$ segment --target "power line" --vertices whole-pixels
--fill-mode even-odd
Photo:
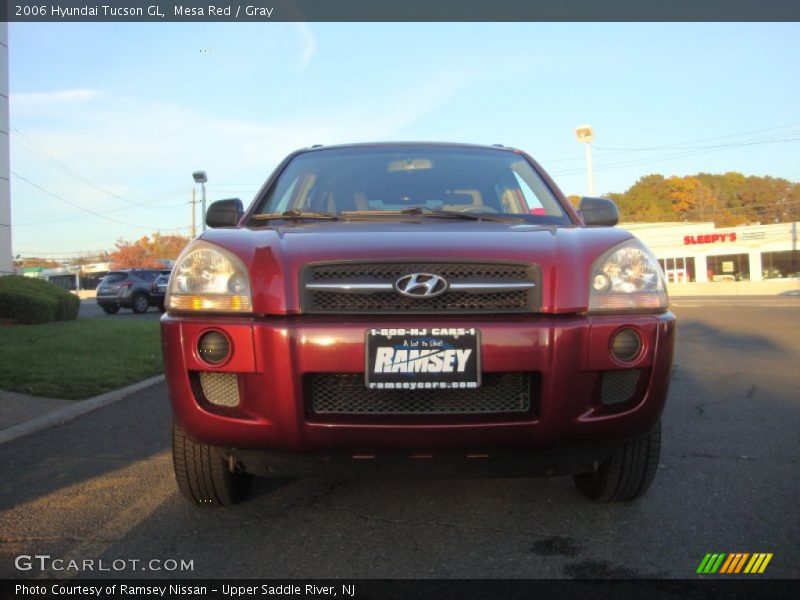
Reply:
[[[161,210],[167,208],[173,208],[184,203],[153,207],[151,205],[161,201],[186,194],[189,186],[182,186],[179,193],[173,193],[173,190],[167,190],[158,193],[159,197],[138,207],[150,210]],[[29,221],[15,221],[14,226],[19,226],[36,225],[61,222],[73,220],[82,217],[74,213],[63,213],[42,219],[38,219]],[[105,210],[96,212],[105,214],[130,210],[135,207],[117,205]],[[149,195],[141,198],[149,198],[155,195]]]
[[[635,152],[661,150],[662,149],[676,149],[681,146],[685,145],[726,139],[770,131],[774,131],[784,129],[789,129],[797,127],[800,123],[794,123],[786,125],[760,129],[712,137],[691,140],[669,144],[640,148],[606,148],[594,146],[592,148],[605,152],[622,154]],[[574,157],[557,159],[546,161],[541,161],[550,164],[562,162],[573,162],[586,160],[584,156],[576,156]],[[773,134],[775,136],[792,134],[797,132],[785,132],[782,134]]]
[[[785,131],[738,142],[703,147],[707,148],[743,144],[752,141],[768,140],[778,138],[782,136],[797,134],[799,132],[795,128],[800,126],[800,122],[779,127],[769,128],[709,138],[705,138],[683,142],[648,147],[632,148],[610,148],[597,146],[593,146],[594,149],[622,154],[623,153],[643,151],[649,151],[665,149],[681,149],[684,145],[725,139],[780,129],[789,130]]]
[[[677,150],[698,150],[717,149],[774,143],[796,141],[800,138],[778,138],[778,136],[770,136],[767,138],[763,138],[750,141],[746,141],[724,144],[705,146],[673,146],[672,149]],[[641,151],[649,151],[653,150],[664,149],[664,147],[653,147],[649,148],[630,149],[619,153],[623,153]],[[800,134],[800,130],[787,132],[781,135],[796,135]],[[600,147],[594,147],[595,150],[608,150]]]
[[[152,227],[138,225],[112,218],[92,210],[86,208],[66,199],[61,196],[50,191],[42,187],[17,173],[12,171],[11,173],[16,177],[42,192],[82,211],[106,220],[131,227],[153,231]],[[157,229],[158,232],[163,231]]]
[[[64,163],[52,156],[28,136],[12,125],[11,129],[15,135],[11,138],[29,152],[41,160],[68,173],[86,185],[103,193],[119,200],[134,207],[139,207],[140,205],[114,192],[108,190],[94,183]]]
[[[653,163],[662,161],[701,155],[715,152],[724,148],[711,148],[700,150],[684,151],[672,154],[666,154],[661,156],[655,157],[635,159],[628,161],[607,164],[596,167],[594,171],[601,171]],[[573,168],[562,171],[555,171],[551,174],[558,176],[583,174],[586,170],[582,168]],[[762,144],[800,141],[800,138],[757,142]],[[750,145],[754,145],[751,143],[742,143],[737,146]],[[728,148],[733,146],[725,146]]]
[[[105,254],[107,250],[88,251],[84,250],[76,251],[52,252],[26,251],[24,250],[17,250],[21,255],[25,254],[32,258],[35,258],[41,256],[69,256],[82,255],[93,256]]]

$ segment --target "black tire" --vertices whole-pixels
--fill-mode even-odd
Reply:
[[[119,305],[114,305],[104,304],[106,305],[101,305],[102,310],[107,314],[112,315],[118,313],[119,309]]]
[[[172,450],[174,470],[179,489],[186,498],[197,504],[231,506],[240,502],[248,495],[253,479],[251,475],[244,473],[231,473],[226,460],[214,447],[196,442],[185,434],[174,422],[172,428]]]
[[[164,304],[162,303],[158,305],[158,308],[159,312],[163,313],[166,312],[166,308]]]
[[[609,460],[601,464],[596,472],[574,476],[575,485],[582,494],[595,501],[604,503],[615,502],[630,502],[644,495],[652,483],[658,466],[661,442],[660,421],[648,435],[636,440],[626,443],[617,449]]]
[[[139,314],[145,313],[149,307],[149,299],[147,295],[143,293],[137,293],[132,299],[131,307],[134,313]]]

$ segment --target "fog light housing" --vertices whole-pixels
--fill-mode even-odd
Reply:
[[[614,358],[621,362],[631,362],[639,356],[642,348],[642,340],[638,333],[632,329],[622,329],[612,336],[611,347],[611,352]]]
[[[198,355],[202,361],[209,365],[216,366],[222,364],[229,358],[231,351],[230,343],[228,337],[219,331],[211,330],[201,335],[198,341],[197,347]]]

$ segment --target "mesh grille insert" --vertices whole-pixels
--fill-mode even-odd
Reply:
[[[641,369],[629,369],[627,370],[608,371],[603,373],[602,378],[601,401],[605,404],[620,404],[628,401],[632,399],[637,390]]]
[[[526,266],[517,264],[484,264],[462,263],[427,263],[423,262],[407,263],[369,263],[353,264],[319,265],[312,268],[311,281],[319,281],[349,279],[375,278],[381,280],[395,280],[405,274],[417,271],[435,273],[449,280],[470,279],[514,279],[527,280],[529,276],[529,270]]]
[[[220,406],[234,407],[238,405],[240,400],[239,398],[238,381],[237,375],[232,373],[204,372],[200,372],[199,376],[202,389],[203,395],[208,402]]]
[[[471,294],[460,292],[448,292],[441,296],[428,299],[419,299],[406,297],[394,292],[382,292],[370,294],[343,294],[328,292],[313,292],[313,308],[324,311],[349,312],[433,312],[452,310],[503,311],[518,309],[525,309],[528,304],[528,293],[523,291],[483,294]]]
[[[413,415],[529,413],[535,401],[531,373],[511,372],[507,373],[483,373],[481,387],[469,390],[372,390],[365,387],[363,374],[328,373],[312,374],[306,376],[304,385],[307,405],[312,413],[325,415]]]

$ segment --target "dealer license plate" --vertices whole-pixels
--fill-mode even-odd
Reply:
[[[365,330],[365,353],[366,357],[365,380],[366,386],[371,389],[409,390],[422,389],[473,389],[480,386],[480,331],[474,328],[389,328]]]

